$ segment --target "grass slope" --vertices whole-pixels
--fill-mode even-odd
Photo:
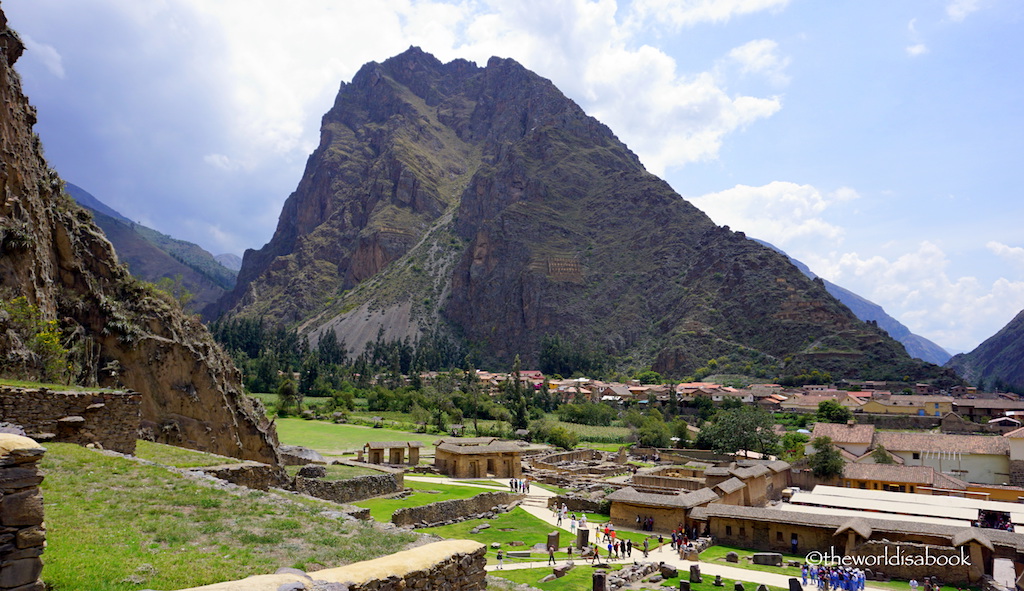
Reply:
[[[363,524],[344,523],[324,514],[333,507],[330,503],[291,499],[257,491],[232,492],[203,485],[167,469],[101,453],[70,444],[47,444],[48,452],[40,465],[46,477],[43,483],[48,545],[44,555],[43,580],[51,591],[178,589],[273,572],[280,567],[312,568],[338,566],[402,550],[416,538],[412,534],[385,532]]]
[[[441,436],[434,434],[413,433],[388,429],[377,429],[365,426],[338,424],[321,421],[312,421],[290,418],[280,418],[276,420],[277,431],[280,441],[284,444],[306,446],[328,455],[338,455],[361,448],[368,441],[420,441],[430,447]]]

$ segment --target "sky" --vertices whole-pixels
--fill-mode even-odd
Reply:
[[[6,0],[2,8],[28,48],[16,66],[34,106],[47,158],[63,177],[132,219],[220,254],[260,247],[271,238],[284,201],[297,185],[308,157],[318,143],[320,118],[329,109],[340,86],[369,61],[383,61],[415,44],[446,62],[459,57],[484,65],[490,56],[510,57],[543,76],[612,130],[657,174],[719,224],[776,245],[820,275],[883,306],[910,329],[954,353],[971,350],[1024,310],[1024,204],[1020,161],[1024,146],[1024,3],[1014,0],[421,0]]]

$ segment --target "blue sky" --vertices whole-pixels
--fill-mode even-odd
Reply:
[[[823,276],[882,305],[912,330],[955,352],[973,349],[1024,308],[1024,200],[1020,199],[1019,161],[1024,147],[1024,4],[1015,0],[527,0],[500,2],[281,0],[7,0],[3,10],[29,47],[17,67],[40,117],[37,126],[50,161],[63,175],[127,216],[218,253],[259,247],[270,238],[284,200],[297,184],[307,157],[318,142],[319,121],[339,88],[367,61],[381,61],[416,44],[445,61],[460,57],[484,64],[491,55],[511,57],[547,78],[624,140],[648,167],[718,222],[779,246]]]

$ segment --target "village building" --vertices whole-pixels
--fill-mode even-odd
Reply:
[[[407,464],[411,466],[419,465],[420,458],[420,449],[423,444],[418,441],[385,441],[381,442],[369,442],[364,445],[359,460],[374,464],[389,464],[398,465]],[[408,461],[404,458],[408,451]]]
[[[630,486],[611,493],[605,498],[611,502],[610,520],[613,525],[623,527],[640,528],[640,523],[649,518],[653,520],[652,531],[668,532],[681,527],[690,528],[693,524],[688,515],[691,510],[719,499],[719,495],[710,488],[704,488],[679,494],[661,494],[640,492]]]
[[[953,410],[953,398],[949,396],[917,395],[892,395],[886,396],[876,395],[859,407],[860,412],[875,414],[897,414],[940,417]]]
[[[940,472],[929,466],[907,466],[898,464],[846,463],[841,479],[842,487],[912,493],[947,494],[956,491],[965,491],[969,488],[966,482]]]
[[[758,507],[710,503],[690,510],[686,518],[700,524],[701,531],[712,536],[721,544],[765,551],[805,554],[817,552],[869,558],[887,555],[922,556],[926,550],[933,556],[963,556],[969,559],[941,569],[942,581],[947,584],[978,585],[984,575],[993,575],[995,559],[1012,561],[1016,565],[1024,565],[1024,536],[1004,531],[971,527],[951,527],[919,520],[900,520],[879,518],[877,513],[864,513],[858,516]],[[874,570],[884,570],[887,575],[902,579],[918,578],[937,575],[934,564],[925,566],[924,561],[908,560],[898,564],[872,565]]]
[[[953,411],[964,419],[979,423],[1002,417],[1012,416],[1019,413],[1024,413],[1024,400],[1011,400],[1002,398],[983,399],[979,398],[954,399],[952,406]]]
[[[872,447],[875,430],[874,425],[868,424],[858,424],[851,422],[844,424],[819,422],[815,424],[810,438],[811,442],[820,437],[828,437],[834,446],[851,454],[853,458],[857,458],[867,453]],[[813,445],[809,442],[807,446],[807,454],[814,453]]]
[[[521,455],[522,449],[518,443],[500,440],[492,437],[480,438],[444,438],[435,442],[435,460],[434,465],[438,472],[457,478],[518,478],[522,477]]]

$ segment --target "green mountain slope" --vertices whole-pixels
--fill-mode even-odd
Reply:
[[[445,65],[415,47],[380,64],[368,63],[341,91],[323,121],[320,147],[309,158],[305,175],[285,205],[274,238],[259,251],[247,251],[235,290],[221,302],[222,311],[278,319],[314,336],[332,329],[356,352],[381,329],[391,338],[437,332],[466,345],[484,364],[503,366],[519,353],[527,366],[537,363],[542,337],[555,334],[626,363],[649,365],[671,374],[688,374],[712,358],[728,354],[784,366],[789,373],[817,369],[838,375],[927,378],[942,371],[909,358],[903,348],[878,328],[861,322],[817,281],[808,278],[778,253],[716,224],[643,167],[638,159],[608,128],[586,114],[549,82],[511,60],[492,58],[484,69],[459,59]]]
[[[79,204],[92,211],[96,224],[101,227],[115,249],[120,260],[128,265],[131,273],[141,279],[154,283],[163,278],[181,278],[181,283],[194,297],[188,306],[198,312],[215,302],[234,286],[236,273],[217,262],[212,255],[194,243],[176,239],[140,224],[134,223],[83,189],[68,182],[67,191]]]
[[[954,356],[946,365],[955,370],[958,375],[984,389],[1024,393],[1024,311],[1021,311],[1003,328],[972,351]]]

